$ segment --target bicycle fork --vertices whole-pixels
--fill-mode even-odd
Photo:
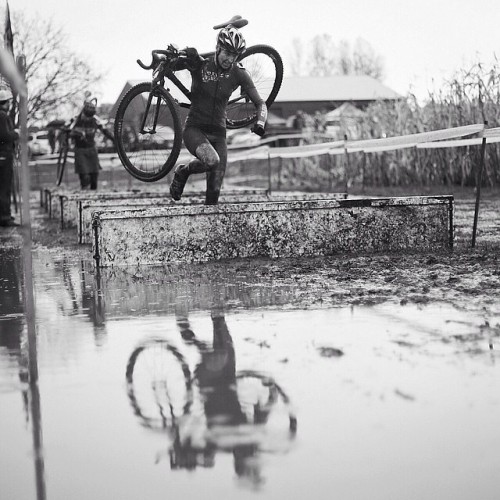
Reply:
[[[154,95],[153,91],[149,93],[148,99],[141,123],[140,134],[155,134],[160,110],[161,100],[161,95]],[[146,123],[153,100],[156,96],[156,105],[154,109],[152,126],[146,131]]]

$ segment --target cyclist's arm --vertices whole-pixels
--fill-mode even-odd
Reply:
[[[104,121],[101,119],[96,115],[94,118],[96,126],[104,136],[114,142],[114,138],[113,134],[109,131],[105,125]]]
[[[103,133],[103,135],[109,139],[113,142],[115,141],[114,136],[107,128],[102,125],[98,125],[99,130]]]
[[[267,110],[267,106],[265,102],[261,97],[254,86],[246,90],[247,95],[257,108],[257,123],[264,127],[267,120],[268,111]]]
[[[250,76],[246,70],[242,69],[241,74],[241,87],[243,88],[247,95],[256,107],[257,119],[251,131],[261,136],[264,135],[267,118],[268,115],[267,106],[263,98],[259,94]]]

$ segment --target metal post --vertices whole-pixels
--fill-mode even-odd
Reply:
[[[19,104],[20,147],[21,169],[21,229],[23,240],[23,275],[24,280],[23,295],[27,329],[29,386],[30,390],[30,404],[32,420],[32,430],[37,491],[37,500],[46,500],[46,494],[44,476],[44,465],[40,397],[38,381],[37,343],[35,321],[35,305],[32,260],[32,249],[30,207],[30,180],[28,159],[27,94],[23,76],[22,87],[18,89]],[[24,68],[25,64],[23,55],[18,60],[18,67]]]
[[[482,176],[484,165],[485,155],[486,141],[486,137],[483,137],[482,141],[480,162],[478,172],[476,178],[476,194],[475,209],[473,227],[471,248],[475,248],[478,218],[480,199],[480,195],[482,180]],[[484,123],[487,124],[487,122]]]
[[[345,187],[345,193],[348,193],[349,183],[349,173],[350,169],[349,162],[349,155],[347,147],[347,143],[348,139],[347,134],[344,134],[344,148],[345,160],[344,165]]]
[[[272,190],[271,170],[271,157],[269,151],[268,154],[268,194],[271,194]]]

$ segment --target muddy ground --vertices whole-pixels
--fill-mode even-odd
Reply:
[[[476,246],[471,249],[471,242],[475,203],[475,191],[466,189],[455,192],[451,191],[442,194],[455,194],[455,239],[453,251],[426,253],[406,253],[375,255],[337,255],[324,258],[306,258],[270,260],[252,259],[210,264],[210,272],[215,277],[220,272],[227,273],[228,267],[243,275],[253,276],[257,282],[261,278],[277,287],[282,286],[294,289],[292,307],[302,308],[376,304],[387,301],[400,304],[413,303],[425,304],[444,301],[462,310],[483,312],[487,318],[500,312],[500,191],[482,190]],[[92,260],[91,247],[75,245],[74,230],[60,230],[56,221],[48,220],[46,214],[40,209],[37,196],[33,196],[32,209],[32,233],[33,249],[37,252],[48,252],[58,256],[69,254],[76,259]],[[0,233],[1,246],[21,244],[20,230],[3,229]],[[207,263],[190,266],[189,272],[196,278],[207,275]],[[373,189],[365,195],[392,196],[400,193]],[[171,269],[165,275],[165,281],[177,279]],[[403,194],[437,194],[422,192],[410,192],[406,190]]]

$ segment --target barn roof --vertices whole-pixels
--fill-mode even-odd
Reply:
[[[316,101],[354,101],[395,100],[400,99],[402,96],[372,77],[363,75],[357,76],[344,76],[318,77],[285,77],[275,102]]]

